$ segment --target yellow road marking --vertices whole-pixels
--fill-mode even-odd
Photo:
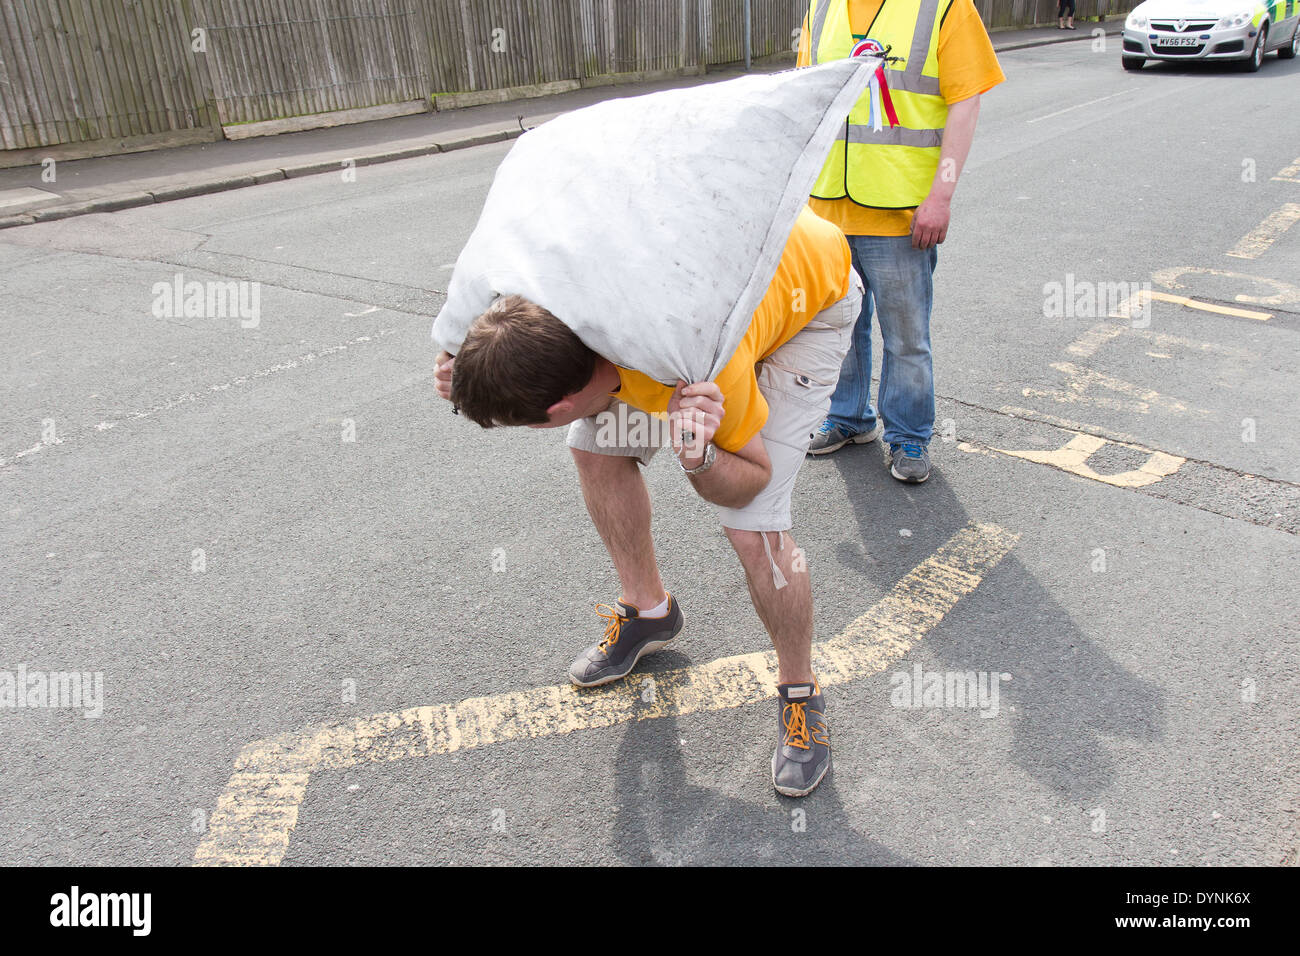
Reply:
[[[1083,394],[1090,386],[1095,385],[1127,396],[1135,400],[1137,409],[1148,414],[1151,406],[1158,406],[1174,412],[1190,412],[1208,416],[1208,411],[1191,406],[1177,399],[1165,396],[1158,392],[1091,369],[1081,368],[1071,363],[1057,362],[1050,364],[1052,368],[1071,377],[1066,383],[1066,387],[1082,398]]]
[[[1244,348],[1147,330],[1132,329],[1126,330],[1147,340],[1160,347],[1178,347],[1182,349],[1213,353],[1239,359],[1259,359],[1259,354]]]
[[[1211,303],[1201,302],[1191,298],[1164,293],[1151,292],[1151,296],[1160,300],[1177,304],[1190,308],[1222,315],[1266,321],[1272,317],[1271,313],[1240,309]]]
[[[1026,387],[1020,391],[1024,398],[1044,398],[1063,404],[1083,404],[1128,413],[1135,413],[1149,414],[1150,408],[1145,404],[1119,400],[1105,395],[1092,396],[1076,391],[1067,392],[1059,389],[1037,389]]]
[[[1288,229],[1300,219],[1300,204],[1286,203],[1263,220],[1253,231],[1242,238],[1234,248],[1227,253],[1228,256],[1246,259],[1256,259],[1261,255]]]
[[[518,739],[532,739],[640,720],[741,707],[776,697],[774,651],[730,657],[653,675],[656,692],[653,704],[642,701],[640,682],[624,681],[585,691],[565,684],[374,715],[254,742],[244,747],[193,858],[198,865],[278,865],[287,850],[311,772],[377,762],[433,756]],[[1008,554],[1019,536],[993,524],[971,524],[962,529],[894,586],[890,593],[837,636],[813,645],[813,663],[821,684],[829,686],[877,674],[907,653]]]
[[[1002,454],[1050,466],[1069,473],[1114,486],[1125,488],[1140,488],[1153,484],[1174,473],[1185,463],[1186,459],[1123,442],[1115,442],[1115,444],[1147,452],[1150,456],[1139,468],[1112,475],[1103,475],[1090,468],[1086,463],[1091,456],[1111,442],[1094,435],[1079,434],[1074,436],[1064,447],[1053,451],[992,449]],[[962,450],[979,450],[977,445]]]
[[[1036,410],[1023,408],[1016,406],[1003,406],[998,410],[1003,414],[1053,425],[1068,431],[1093,434],[1123,443],[1135,443],[1139,440],[1134,435],[1101,428],[1072,420],[1062,418]]]
[[[1185,275],[1209,275],[1240,280],[1245,284],[1258,283],[1276,289],[1276,294],[1265,296],[1255,296],[1240,294],[1234,296],[1235,301],[1263,306],[1285,306],[1291,304],[1300,304],[1300,288],[1287,282],[1267,277],[1197,266],[1183,266],[1160,270],[1152,273],[1152,280],[1167,289],[1182,289],[1187,287],[1177,281]]]
[[[1272,177],[1273,180],[1300,183],[1300,157],[1293,164],[1281,170],[1277,176]]]
[[[1067,347],[1067,352],[1073,355],[1086,358],[1092,356],[1100,346],[1122,334],[1126,330],[1126,326],[1103,323],[1090,329]]]
[[[1108,317],[1128,319],[1148,301],[1161,301],[1212,313],[1264,321],[1272,318],[1272,314],[1236,308],[1198,301],[1189,297],[1157,291],[1137,290],[1125,303],[1121,303]],[[1238,300],[1254,301],[1239,295]]]
[[[1090,358],[1100,346],[1121,335],[1131,335],[1140,337],[1162,348],[1178,347],[1183,349],[1214,353],[1238,359],[1258,359],[1259,354],[1240,347],[1231,346],[1128,326],[1103,323],[1088,330],[1068,346],[1066,352],[1078,357]]]

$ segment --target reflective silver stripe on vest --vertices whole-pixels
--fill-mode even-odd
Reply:
[[[940,129],[913,130],[901,126],[891,128],[885,127],[875,132],[870,125],[848,124],[848,142],[859,144],[884,145],[897,145],[926,148],[941,147],[944,130]],[[837,137],[837,141],[844,141],[846,135],[842,133]]]
[[[886,69],[886,79],[891,90],[897,90],[920,94],[941,95],[941,90],[939,78],[923,75],[911,76],[909,71],[892,70]]]
[[[818,52],[830,5],[834,2],[844,2],[844,0],[819,0],[816,6],[814,20],[812,26],[812,33],[810,51],[810,59],[811,65],[818,65]]]
[[[906,72],[911,80],[918,80],[922,78],[922,73],[928,53],[935,24],[935,20],[941,0],[922,0],[914,33],[912,46],[906,64]],[[936,92],[938,92],[936,79]]]
[[[907,77],[896,84],[893,76],[889,76],[890,85],[911,92],[939,95],[939,79],[923,76],[923,71],[935,25],[935,19],[941,0],[921,0],[911,49],[907,58],[905,71],[888,70],[890,74],[905,72]],[[818,64],[818,52],[831,3],[844,2],[848,0],[818,0],[814,13],[810,51],[810,61],[812,65]]]

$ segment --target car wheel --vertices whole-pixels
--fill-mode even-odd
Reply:
[[[1262,64],[1268,33],[1267,26],[1263,26],[1260,31],[1250,59],[1246,60],[1243,65],[1243,69],[1247,72],[1257,72],[1260,68]]]
[[[1145,63],[1145,57],[1136,57],[1122,56],[1122,65],[1125,70],[1133,71],[1137,71],[1142,69]]]
[[[1279,58],[1284,59],[1295,59],[1300,51],[1300,23],[1298,23],[1293,33],[1292,40],[1288,46],[1279,49],[1278,54]]]

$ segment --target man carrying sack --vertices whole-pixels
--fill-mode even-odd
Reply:
[[[807,195],[851,106],[872,83],[881,60],[866,58],[611,101],[564,115],[522,135],[498,169],[477,225],[458,260],[432,334],[439,347],[435,385],[462,415],[484,426],[565,427],[589,514],[619,575],[622,593],[614,605],[599,605],[605,632],[573,661],[568,676],[577,687],[594,687],[627,677],[640,658],[663,647],[683,630],[683,613],[663,582],[655,557],[650,496],[640,470],[665,443],[697,495],[711,503],[743,567],[751,598],[777,652],[778,728],[771,768],[773,785],[782,795],[804,796],[817,786],[831,766],[829,726],[811,655],[814,630],[807,560],[791,536],[793,485],[814,433],[827,411],[861,306],[862,290],[844,233],[807,208]]]
[[[849,246],[840,230],[805,209],[790,236],[775,275],[738,348],[715,381],[668,386],[597,356],[551,313],[519,296],[502,297],[472,324],[458,355],[439,354],[436,386],[465,416],[483,426],[569,427],[568,438],[589,513],[619,575],[623,593],[615,606],[602,605],[607,624],[603,638],[579,655],[570,667],[571,682],[585,688],[627,677],[641,657],[665,646],[683,629],[683,613],[662,583],[651,536],[651,501],[639,469],[651,462],[665,429],[635,416],[666,416],[673,455],[699,496],[712,504],[743,567],[752,600],[777,652],[780,705],[779,740],[772,759],[773,787],[785,796],[804,796],[818,785],[830,766],[830,742],[823,695],[811,668],[812,606],[807,562],[791,535],[791,493],[811,437],[826,412],[861,304],[862,284],[851,268]]]

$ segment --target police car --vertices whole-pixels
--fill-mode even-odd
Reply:
[[[1244,69],[1253,72],[1259,69],[1265,53],[1276,50],[1280,58],[1291,59],[1300,51],[1300,0],[1145,0],[1127,16],[1123,32],[1122,66],[1128,70],[1140,70],[1148,59],[1174,61],[1240,60]]]

